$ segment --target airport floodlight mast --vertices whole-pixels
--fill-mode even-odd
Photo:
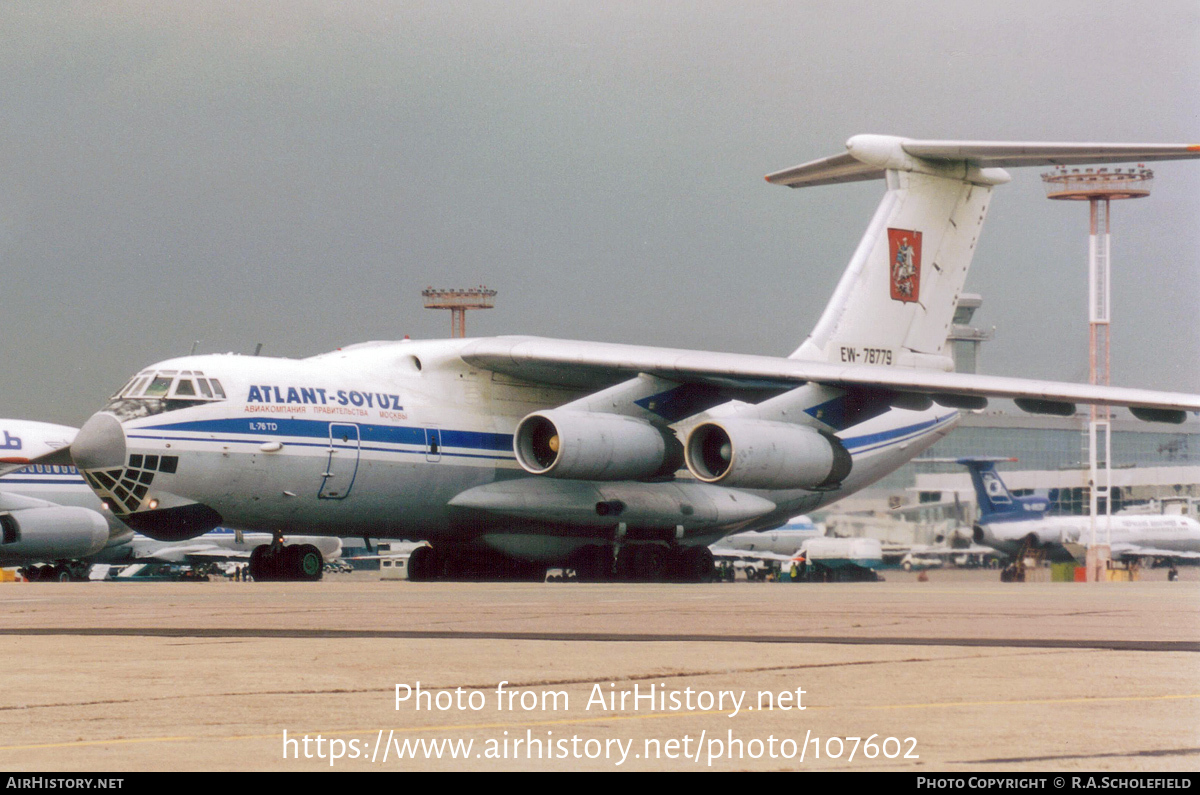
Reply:
[[[1111,295],[1110,264],[1110,201],[1149,196],[1153,180],[1153,171],[1139,164],[1135,167],[1119,168],[1059,168],[1041,175],[1048,198],[1058,200],[1089,201],[1090,207],[1089,269],[1088,294],[1090,334],[1089,339],[1089,371],[1091,384],[1108,386],[1110,382],[1110,317]],[[1088,430],[1090,477],[1090,497],[1093,532],[1092,544],[1095,545],[1095,521],[1100,496],[1104,496],[1106,520],[1111,516],[1111,428],[1109,407],[1092,405]],[[1099,439],[1103,436],[1103,486],[1100,482]]]
[[[467,309],[489,309],[494,307],[494,299],[498,292],[481,285],[477,288],[455,289],[436,289],[429,287],[422,291],[425,309],[447,309],[451,310],[452,337],[461,338],[465,337],[465,314]]]

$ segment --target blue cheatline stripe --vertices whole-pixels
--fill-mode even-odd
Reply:
[[[130,429],[129,438],[171,441],[192,441],[209,443],[258,444],[262,438],[317,439],[327,440],[320,442],[287,442],[296,446],[327,448],[330,422],[337,421],[281,419],[256,420],[239,418],[166,424]],[[498,460],[512,460],[512,435],[448,429],[440,429],[442,455],[453,457]],[[418,454],[428,452],[424,427],[402,427],[352,423],[358,426],[360,435],[360,451]],[[958,415],[950,414],[942,417],[903,427],[841,440],[849,452],[856,453],[869,452],[916,437],[945,424]],[[173,436],[134,433],[138,430],[157,430],[175,432],[193,432],[246,434],[260,439]],[[408,450],[370,446],[367,442],[410,446],[416,449]],[[273,423],[276,429],[270,430],[252,426]],[[449,449],[482,451],[478,453],[454,452]]]
[[[172,436],[130,433],[127,438],[167,442],[190,441],[211,444],[228,444],[259,445],[264,439]],[[338,446],[339,450],[352,450],[357,449],[361,452],[380,452],[397,454],[426,456],[429,452],[427,446],[423,443],[418,447],[411,449],[401,449],[359,445],[358,449],[352,446]],[[516,460],[512,453],[507,455],[491,453],[459,453],[447,451],[444,445],[439,453],[444,456],[490,460]],[[326,452],[329,448],[328,442],[295,442],[292,437],[283,437],[283,441],[291,447],[312,447]]]
[[[30,484],[51,485],[86,485],[85,480],[80,476],[61,476],[57,479],[49,478],[34,478],[5,476],[0,479],[0,485]]]
[[[426,427],[396,426],[359,423],[346,419],[306,420],[263,417],[196,421],[147,426],[130,430],[153,430],[201,433],[231,433],[328,439],[330,423],[358,425],[361,442],[426,446]],[[496,451],[512,449],[512,435],[505,434],[446,429],[440,429],[442,447]],[[259,427],[264,423],[272,423],[276,428],[269,430]]]
[[[957,416],[956,414],[950,414],[939,418],[912,425],[857,437],[849,437],[841,440],[847,449],[856,452],[864,452],[878,445],[895,442],[904,441],[901,437],[921,435],[925,432],[943,424]]]

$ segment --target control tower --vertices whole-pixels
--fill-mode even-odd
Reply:
[[[981,295],[964,293],[959,297],[947,340],[951,346],[951,355],[957,372],[977,374],[979,370],[979,352],[981,343],[992,339],[994,331],[989,331],[971,326],[974,313],[981,307],[983,301]]]
[[[477,288],[457,289],[436,289],[429,287],[422,291],[425,309],[447,309],[451,311],[452,337],[465,338],[465,312],[470,309],[489,309],[494,307],[494,299],[498,292],[481,285]]]

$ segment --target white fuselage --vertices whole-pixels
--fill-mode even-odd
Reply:
[[[796,554],[808,540],[824,537],[824,528],[815,525],[805,517],[797,517],[785,525],[771,530],[738,532],[725,537],[711,547],[715,553],[725,550],[751,552],[765,552],[789,556]]]
[[[469,366],[457,354],[468,339],[424,342],[368,343],[299,361],[231,355],[194,356],[160,363],[152,370],[201,373],[220,382],[227,397],[145,416],[123,416],[124,458],[107,465],[113,481],[125,483],[122,500],[136,529],[139,512],[201,504],[219,515],[220,525],[247,530],[419,540],[475,540],[500,549],[550,559],[617,527],[564,531],[561,522],[510,518],[452,507],[449,501],[466,490],[496,482],[535,477],[521,468],[514,455],[512,435],[521,418],[536,410],[557,406],[592,391],[525,382]],[[886,475],[948,433],[959,416],[951,409],[893,410],[838,434],[854,461],[850,474],[836,490],[816,492],[802,490],[761,492],[778,507],[771,514],[688,533],[684,544],[706,544],[735,530],[779,526],[789,517],[828,504]],[[694,416],[676,429],[683,435]],[[99,489],[107,499],[119,493]]]
[[[1010,555],[1018,554],[1025,540],[1033,535],[1040,546],[1053,548],[1063,560],[1071,557],[1063,545],[1068,544],[1088,546],[1093,543],[1110,544],[1115,547],[1142,548],[1167,552],[1183,552],[1200,553],[1200,522],[1182,515],[1139,515],[1133,516],[1115,515],[1109,518],[1096,516],[1094,540],[1092,520],[1090,516],[1062,516],[1022,521],[980,523],[982,542]]]

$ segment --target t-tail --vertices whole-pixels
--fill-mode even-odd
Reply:
[[[999,522],[1022,521],[1042,519],[1048,507],[1048,499],[1040,496],[1017,497],[1010,492],[996,469],[996,462],[1003,461],[1007,462],[1017,460],[1010,458],[965,457],[956,459],[956,463],[963,465],[969,470],[981,515],[979,521],[981,525]]]
[[[916,140],[883,135],[857,135],[846,141],[847,152],[768,175],[767,181],[794,188],[883,178],[888,188],[834,293],[813,331],[791,358],[842,363],[891,365],[943,370],[954,369],[945,342],[987,212],[992,189],[1011,180],[1005,167],[1061,165],[1200,158],[1200,145],[993,142]]]

